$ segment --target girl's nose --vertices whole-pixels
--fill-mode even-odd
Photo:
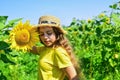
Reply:
[[[44,33],[44,38],[46,38],[44,39],[49,38],[47,33]]]

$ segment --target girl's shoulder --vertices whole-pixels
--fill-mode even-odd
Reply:
[[[57,47],[55,50],[56,53],[59,54],[67,54],[66,50],[62,47]]]
[[[65,49],[63,47],[59,46],[60,47],[56,47],[55,50],[58,51],[65,51]]]

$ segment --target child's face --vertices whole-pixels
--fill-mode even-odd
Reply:
[[[41,41],[45,44],[44,45],[48,46],[48,47],[53,45],[55,43],[56,39],[55,32],[54,32],[52,27],[46,27],[48,26],[44,27],[40,27],[39,30],[40,34],[39,32],[40,36]]]

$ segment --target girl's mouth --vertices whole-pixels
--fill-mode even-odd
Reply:
[[[49,41],[43,41],[47,44],[51,42]]]

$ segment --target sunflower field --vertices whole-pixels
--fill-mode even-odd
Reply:
[[[108,15],[107,11],[102,12],[98,15],[94,17],[91,19],[85,20],[81,20],[74,18],[73,19],[73,20],[69,26],[64,26],[63,25],[64,29],[69,33],[65,36],[69,38],[70,42],[74,47],[73,48],[77,58],[79,59],[80,65],[86,80],[120,80],[120,2],[114,4],[109,6],[111,10],[111,11]],[[21,35],[18,33],[24,33],[22,37],[20,38],[15,36],[14,36],[16,40],[20,42],[19,45],[22,46],[27,43],[24,39],[29,38],[29,36],[36,37],[28,33],[24,28],[22,32],[19,32],[19,28],[13,28],[17,25],[15,24],[20,24],[16,26],[31,26],[29,22],[24,23],[20,22],[22,18],[15,19],[8,21],[8,16],[0,16],[0,80],[37,80],[37,76],[38,70],[37,72],[38,62],[38,56],[35,55],[30,53],[29,51],[27,52],[21,50],[19,51],[14,48],[21,49],[23,49],[21,47],[17,47],[17,46],[14,42],[13,38],[10,38],[10,35],[14,35],[15,32],[19,37]],[[31,41],[27,47],[25,45],[25,50],[29,49],[30,47],[28,46],[34,46],[33,42],[37,41],[37,37],[35,39]],[[37,35],[34,31],[32,32],[31,28],[27,28],[28,31]],[[14,29],[13,33],[10,31]],[[21,42],[21,38],[23,41],[25,42]],[[41,45],[39,43],[35,45]],[[24,35],[24,34],[26,34],[28,35]],[[12,43],[9,42],[13,41],[12,42]]]

